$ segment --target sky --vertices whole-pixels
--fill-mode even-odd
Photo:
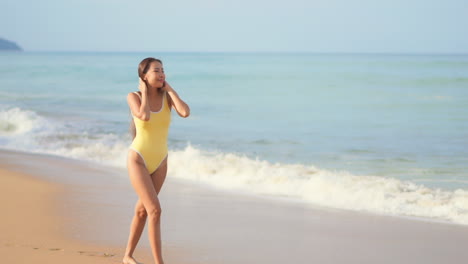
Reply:
[[[27,51],[103,51],[116,52],[149,51],[172,52],[303,52],[326,53],[468,53],[468,0],[276,0],[168,0],[164,1],[146,0],[0,0],[0,37],[14,41]]]

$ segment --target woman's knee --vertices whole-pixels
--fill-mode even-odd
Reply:
[[[135,211],[135,215],[139,218],[147,218],[148,216],[151,218],[160,218],[162,211],[160,207],[152,207],[151,209],[147,210],[143,207],[144,208],[139,208]]]
[[[135,215],[140,218],[145,218],[147,217],[147,213],[143,203],[142,202],[140,198],[136,203],[135,206]]]
[[[136,212],[135,210],[135,214],[138,218],[142,218],[142,219],[147,217],[148,214],[147,213],[145,208],[143,207],[139,208],[137,208]]]
[[[159,219],[161,215],[162,211],[160,207],[159,206],[155,206],[153,207],[152,207],[146,211],[148,216],[149,216],[150,219]]]
[[[161,208],[159,204],[157,203],[150,202],[150,204],[146,209],[144,205],[141,201],[139,199],[135,207],[135,215],[140,218],[145,218],[149,216],[151,218],[160,218],[161,214]]]

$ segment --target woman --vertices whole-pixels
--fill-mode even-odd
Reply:
[[[166,176],[167,170],[167,138],[171,115],[171,111],[173,107],[181,117],[188,117],[190,113],[189,106],[181,99],[173,88],[166,82],[162,62],[154,58],[146,58],[139,64],[138,73],[140,79],[139,88],[140,92],[129,93],[127,99],[133,118],[132,127],[137,130],[133,132],[134,139],[129,149],[127,163],[130,180],[139,197],[135,207],[135,213],[131,225],[129,238],[123,262],[127,264],[136,264],[133,253],[142,233],[147,218],[149,218],[149,224],[148,233],[154,259],[156,264],[163,264],[161,245],[161,231],[160,226],[161,208],[158,196]]]

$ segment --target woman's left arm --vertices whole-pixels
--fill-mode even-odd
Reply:
[[[163,89],[167,92],[170,97],[171,105],[176,110],[179,115],[180,116],[185,118],[189,116],[190,114],[190,109],[188,105],[182,100],[174,89],[173,89],[166,81]]]

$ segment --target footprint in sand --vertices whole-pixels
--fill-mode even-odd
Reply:
[[[77,252],[81,255],[93,256],[104,257],[111,257],[115,256],[115,254],[103,252],[89,251],[79,251]]]
[[[104,252],[94,251],[76,251],[81,255],[91,256],[104,257],[112,257],[116,255],[117,254]],[[7,247],[27,247],[31,248],[35,250],[40,250],[41,248],[31,245],[19,245],[11,243],[4,243],[4,246]],[[48,248],[45,250],[54,251],[65,251],[65,249],[61,248]]]
[[[50,251],[64,251],[64,249],[58,248],[49,248]]]

